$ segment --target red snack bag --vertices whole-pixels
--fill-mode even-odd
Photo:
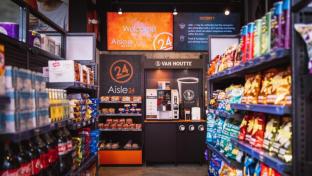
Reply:
[[[248,124],[251,118],[251,116],[247,114],[246,113],[241,123],[240,128],[240,132],[238,138],[240,140],[244,141],[246,136]]]
[[[246,132],[245,139],[246,142],[251,143],[252,133],[255,120],[254,118],[254,114],[249,114],[249,116],[248,114],[249,118]]]
[[[255,147],[258,148],[262,148],[264,139],[265,127],[265,115],[262,113],[255,113],[255,117],[254,124],[252,132],[250,144]]]

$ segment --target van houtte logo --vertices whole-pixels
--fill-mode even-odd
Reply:
[[[156,67],[160,67],[161,66],[161,62],[160,61],[156,61],[155,64]]]
[[[128,61],[124,60],[118,60],[114,62],[113,63],[110,67],[110,75],[111,79],[117,83],[122,84],[129,82],[132,79],[133,75],[133,68],[131,64]]]

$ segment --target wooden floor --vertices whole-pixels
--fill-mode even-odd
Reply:
[[[102,176],[207,176],[208,169],[206,165],[201,166],[199,165],[180,165],[176,166],[170,165],[157,165],[153,166],[131,167],[100,167],[99,171],[99,175]]]

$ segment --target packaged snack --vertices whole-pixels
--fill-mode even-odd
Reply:
[[[215,133],[213,137],[214,142],[215,140],[216,146],[219,146],[220,142],[220,140],[222,133],[224,125],[224,119],[220,118],[218,118],[217,117],[216,122],[214,127],[216,132]]]
[[[255,27],[255,23],[253,22],[249,23],[248,24],[248,32],[247,47],[247,60],[252,60],[254,57],[254,39]]]
[[[238,139],[244,141],[245,141],[245,139],[247,131],[248,124],[251,118],[251,116],[247,114],[245,114],[241,123],[240,128],[240,132],[238,136]]]
[[[272,11],[270,11],[266,13],[266,14],[262,19],[262,28],[261,43],[262,41],[261,48],[261,55],[266,54],[271,51],[271,25]]]
[[[213,135],[214,135],[216,131],[215,131],[216,129],[214,127],[216,120],[215,122],[215,117],[216,117],[214,113],[208,112],[207,117],[207,131],[206,142],[209,143],[215,143],[215,141],[213,139]]]
[[[259,161],[258,161],[255,168],[255,172],[254,172],[253,176],[260,176],[261,174],[261,165]]]
[[[246,133],[245,137],[245,141],[249,143],[251,143],[252,136],[252,132],[254,127],[255,121],[254,115],[250,115],[250,118],[248,120],[248,124]]]
[[[141,102],[142,101],[142,97],[140,96],[133,96],[132,99],[134,102]]]
[[[110,97],[108,96],[101,96],[101,100],[102,102],[106,102],[110,101]]]
[[[254,123],[252,131],[252,133],[250,141],[249,141],[251,145],[257,148],[262,148],[263,144],[265,128],[265,117],[263,113],[255,113],[254,116]]]
[[[254,57],[258,57],[261,56],[261,41],[262,25],[262,19],[257,19],[255,22],[255,26],[254,41]]]
[[[260,91],[261,85],[261,83],[262,77],[260,73],[256,73],[258,74],[254,74],[246,75],[245,80],[246,80],[244,88],[244,95],[242,99],[242,103],[251,104],[257,104],[258,100],[258,96]]]
[[[242,27],[241,32],[241,49],[240,47],[242,62],[246,62],[247,60],[247,47],[248,33],[248,29],[247,25],[246,25]]]
[[[208,170],[208,176],[219,176],[219,172],[221,168],[222,164],[222,159],[217,156],[217,155],[213,153],[211,158]]]
[[[130,102],[131,100],[130,96],[122,96],[122,101],[125,102]]]
[[[311,75],[312,73],[312,24],[295,24],[294,26],[296,30],[301,36],[305,42],[309,59],[308,68]]]
[[[284,40],[283,21],[283,2],[281,1],[279,1],[274,3],[274,10],[272,14],[271,25],[271,48],[274,49],[280,48],[284,48]]]
[[[290,49],[291,43],[290,45],[291,41],[291,36],[290,31],[291,33],[290,25],[291,27],[290,18],[291,18],[290,15],[291,14],[290,9],[291,4],[290,0],[284,0],[283,3],[283,14],[284,18],[283,29],[285,32],[284,43],[285,41],[284,46],[284,48],[289,49]]]
[[[287,70],[283,70],[277,73],[272,79],[272,94],[269,94],[267,97],[267,103],[271,104],[282,105],[290,105],[291,103],[291,68],[289,67],[288,66]]]
[[[253,176],[255,172],[256,164],[257,164],[256,160],[248,156],[245,157],[243,172],[243,175],[246,176]]]
[[[277,154],[279,158],[288,163],[292,161],[292,148],[291,143],[292,133],[292,129],[291,118],[289,117],[283,117],[281,126],[280,127],[275,138],[275,141],[273,145],[273,153],[275,153]]]
[[[120,101],[120,97],[118,96],[111,96],[110,100],[114,102],[116,102]]]
[[[274,76],[278,73],[278,70],[274,68],[265,71],[262,81],[261,89],[258,98],[258,103],[261,104],[267,104],[267,96],[272,94],[273,90],[273,80]]]
[[[277,171],[272,168],[269,167],[263,163],[261,163],[261,172],[260,176],[281,176],[281,174],[277,172]]]
[[[269,117],[269,119],[266,125],[264,138],[263,147],[266,150],[271,154],[272,152],[273,146],[272,146],[278,131],[280,122],[279,119],[281,118],[277,117]]]

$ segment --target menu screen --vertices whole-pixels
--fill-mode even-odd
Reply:
[[[173,50],[173,17],[172,13],[162,13],[148,12],[140,13],[134,12],[124,13],[121,15],[115,12],[107,12],[107,45],[108,50]]]
[[[231,35],[239,33],[240,19],[240,15],[233,13],[227,16],[222,13],[180,13],[174,17],[174,50],[179,51],[208,51],[208,41],[209,35]]]

